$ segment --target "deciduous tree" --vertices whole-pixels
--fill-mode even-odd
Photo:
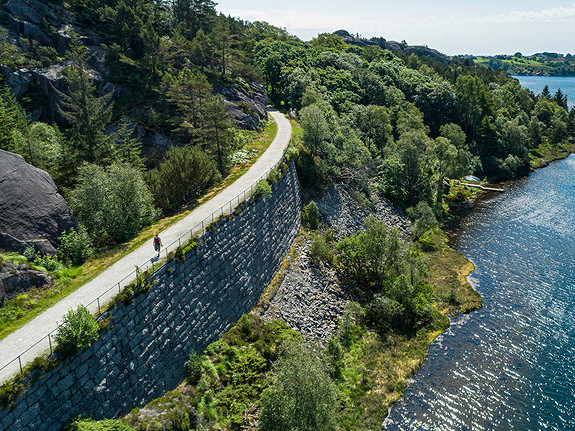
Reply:
[[[262,407],[259,418],[259,431],[331,431],[336,429],[338,414],[337,390],[334,384],[330,379],[317,353],[301,344],[295,343],[286,344],[283,354],[274,364],[275,374],[272,385],[262,396]]]

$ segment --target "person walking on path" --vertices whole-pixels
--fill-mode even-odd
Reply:
[[[163,245],[158,233],[156,233],[154,238],[153,239],[153,240],[154,249],[157,253],[158,258],[160,255],[160,250],[162,246]]]

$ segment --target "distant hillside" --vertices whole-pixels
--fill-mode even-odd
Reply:
[[[488,57],[473,57],[476,64],[488,67],[494,70],[502,70],[512,75],[530,75],[557,76],[575,76],[575,57],[570,54],[565,55],[556,53],[547,52],[534,54],[533,56],[524,56],[519,52],[512,55],[500,55]]]
[[[358,35],[352,35],[345,30],[339,30],[333,33],[333,34],[340,37],[345,43],[364,47],[365,46],[378,46],[382,48],[390,50],[397,54],[399,52],[409,55],[413,53],[419,56],[427,56],[440,61],[447,61],[451,58],[434,49],[432,49],[425,45],[416,45],[410,46],[404,41],[400,42],[394,41],[388,41],[382,37],[375,37],[368,39],[362,37]]]

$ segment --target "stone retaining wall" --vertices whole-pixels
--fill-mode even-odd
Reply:
[[[12,408],[0,411],[0,430],[59,430],[66,421],[77,415],[89,415],[96,420],[126,414],[134,407],[143,405],[177,386],[185,377],[185,362],[191,350],[200,352],[234,324],[240,316],[253,307],[276,272],[300,229],[301,209],[301,194],[295,168],[292,164],[286,174],[273,188],[272,196],[244,206],[242,213],[219,225],[215,232],[206,234],[200,245],[187,252],[184,263],[174,259],[153,275],[151,290],[135,298],[131,304],[119,306],[111,311],[113,318],[110,326],[94,344],[49,372],[17,399]]]

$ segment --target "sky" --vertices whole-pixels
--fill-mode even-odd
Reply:
[[[528,55],[543,51],[575,54],[575,1],[495,0],[344,0],[293,0],[282,2],[270,0],[214,0],[218,3],[217,11],[250,21],[264,21],[286,29],[303,40],[309,40],[321,33],[344,29],[353,34],[357,33],[364,37],[382,36],[388,40],[405,41],[410,45],[427,45],[449,55],[466,54],[481,55],[511,54],[518,52]]]

